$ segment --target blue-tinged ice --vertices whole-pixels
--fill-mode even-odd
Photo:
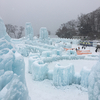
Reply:
[[[40,39],[45,40],[43,39],[48,39],[48,32],[46,27],[41,27],[40,30]]]
[[[0,70],[0,76],[4,74],[4,70]]]
[[[74,66],[71,64],[70,64],[66,66],[61,66],[60,64],[56,64],[54,68],[53,75],[53,84],[56,86],[63,86],[72,84],[74,81],[74,72],[75,74],[74,70]]]
[[[25,32],[25,36],[27,40],[33,40],[33,34],[34,36],[33,31],[33,30],[32,26],[30,22],[28,22],[26,23]]]
[[[33,80],[37,81],[41,81],[47,78],[48,68],[47,69],[47,64],[46,63],[44,64],[45,63],[41,60],[38,60],[34,62],[33,63],[31,67],[32,67],[32,74]]]
[[[94,65],[90,73],[88,81],[88,94],[89,100],[100,100],[100,58],[99,60],[95,66]]]
[[[6,30],[2,20],[0,18],[0,100],[29,100],[28,92],[27,87],[25,81],[25,66],[23,57],[19,54],[17,54],[13,44],[11,44],[10,39],[6,32],[5,32]]]
[[[12,68],[12,65],[15,58],[14,55],[14,51],[13,53],[14,49],[13,46],[5,39],[0,39],[0,45],[1,43],[0,48],[0,60],[1,58],[0,63],[0,70],[8,71],[9,69],[11,72]]]
[[[52,80],[53,80],[53,70],[49,70],[47,74],[47,79]]]
[[[44,57],[50,57],[51,55],[51,51],[43,51],[41,56]]]
[[[7,33],[6,32],[6,28],[2,19],[1,17],[0,19],[0,38],[4,37]]]
[[[89,69],[85,67],[83,67],[80,73],[81,77],[81,86],[82,86],[86,88],[88,87],[88,78],[90,73],[90,69]]]
[[[39,55],[38,54],[36,55],[31,53],[29,56],[28,63],[28,71],[31,75],[32,73],[32,65],[34,61],[39,60]]]
[[[16,52],[15,55],[15,59],[12,65],[12,71],[19,76],[20,82],[21,80],[24,84],[25,82],[25,66],[24,59],[20,54]]]
[[[80,73],[75,73],[74,78],[74,82],[75,84],[79,84],[79,86],[81,81],[81,77]]]
[[[10,82],[13,77],[13,72],[11,71],[7,71],[2,75],[0,77],[0,91]]]
[[[17,75],[13,74],[13,78],[11,80],[0,92],[0,100],[30,100],[30,97],[28,95],[28,91],[26,85],[20,81],[19,77]],[[6,77],[7,79],[7,76]]]
[[[67,50],[67,53],[65,54],[70,55],[75,55],[76,57],[77,54],[75,50]]]

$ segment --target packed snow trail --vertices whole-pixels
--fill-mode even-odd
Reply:
[[[24,58],[25,64],[25,75],[27,87],[28,87],[29,95],[31,98],[31,100],[67,100],[65,99],[72,100],[88,100],[88,95],[87,90],[78,85],[73,85],[61,87],[56,87],[53,85],[53,81],[51,80],[47,80],[47,79],[43,81],[36,81],[32,80],[32,75],[28,73],[28,57],[26,57]]]

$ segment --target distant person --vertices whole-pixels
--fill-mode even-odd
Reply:
[[[97,51],[97,47],[95,51],[96,53]]]

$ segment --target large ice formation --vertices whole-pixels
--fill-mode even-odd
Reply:
[[[22,82],[20,81],[19,77],[15,74],[14,74],[11,72],[7,72],[9,71],[5,72],[7,74],[3,75],[4,80],[3,78],[2,80],[2,84],[1,83],[0,86],[1,84],[3,87],[3,88],[0,92],[0,100],[30,100],[30,97],[28,95],[28,91],[26,85]],[[7,76],[8,75],[10,76]],[[4,86],[5,85],[5,88]]]
[[[54,68],[53,75],[53,84],[56,86],[60,86],[71,85],[74,81],[74,66],[71,64],[70,64],[66,66],[61,66],[60,64],[56,64]]]
[[[90,73],[90,69],[88,69],[85,67],[83,67],[80,73],[81,77],[81,86],[85,87],[86,89],[88,86],[88,78]]]
[[[1,37],[0,42],[0,100],[28,100],[30,99],[28,95],[28,92],[25,80],[25,66],[23,57],[20,54],[16,53],[16,52],[13,45],[11,44],[10,39],[6,32],[4,31],[6,30],[2,20],[0,18],[0,39]]]
[[[31,67],[32,67],[32,74],[33,80],[40,81],[41,81],[47,78],[47,73],[48,71],[47,64],[43,64],[45,63],[41,60],[37,60],[39,61],[34,61]]]
[[[90,73],[88,81],[88,92],[89,100],[100,100],[100,58],[99,60],[95,66],[94,65]]]
[[[27,22],[26,24],[25,31],[25,35],[26,39],[31,40],[33,40],[33,30],[32,26],[30,22]]]

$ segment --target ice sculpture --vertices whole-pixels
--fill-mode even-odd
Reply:
[[[0,100],[30,100],[29,95],[28,97],[28,92],[27,87],[25,81],[25,73],[24,75],[25,70],[25,66],[23,57],[19,54],[19,56],[16,52],[13,45],[11,44],[9,36],[6,34],[4,25],[2,24],[3,22],[0,18],[0,39],[1,37],[0,42]]]
[[[6,32],[6,28],[2,19],[1,17],[0,20],[0,38],[5,37],[6,40],[9,41],[10,41],[10,37]]]
[[[66,66],[61,66],[60,64],[56,64],[53,72],[53,84],[56,86],[63,86],[72,84],[74,81],[74,66],[71,64],[70,64]]]
[[[6,28],[2,19],[1,17],[0,19],[0,38],[4,37],[7,33],[6,32]]]
[[[90,73],[90,69],[89,69],[85,67],[83,67],[81,73],[80,71],[81,79],[81,86],[82,86],[86,88],[88,87],[88,78]]]
[[[51,51],[43,51],[41,56],[44,57],[50,57],[51,55]]]
[[[33,62],[32,67],[32,74],[33,80],[40,81],[41,81],[47,78],[47,73],[48,71],[47,64],[44,64],[44,62],[40,60]]]
[[[27,22],[26,24],[25,31],[25,35],[26,39],[33,40],[33,30],[32,26],[30,22]]]
[[[77,54],[75,50],[67,50],[67,53],[65,54],[70,55],[75,55],[76,57]]]
[[[13,72],[11,71],[7,71],[1,76],[0,77],[0,91],[12,80],[13,76]]]
[[[50,80],[53,80],[53,70],[49,70],[47,74],[47,78]]]
[[[12,70],[12,66],[14,59],[14,49],[10,43],[5,39],[0,39],[0,60],[1,58],[0,63],[0,70],[8,71],[9,69],[11,71]]]
[[[89,100],[100,100],[100,58],[99,60],[95,66],[94,65],[90,73],[88,81],[88,92]]]
[[[41,27],[40,30],[40,39],[44,40],[47,39],[48,39],[48,32],[46,28],[47,27]]]
[[[10,81],[11,82],[8,82],[8,84],[0,91],[0,100],[31,100],[29,96],[28,95],[28,91],[25,84],[20,81],[18,76],[17,75],[12,73],[13,72],[9,72],[9,74],[12,79]],[[5,76],[4,77],[5,80],[7,84],[7,82],[8,80],[6,80],[7,78],[8,77],[8,79],[10,79],[8,76]],[[3,84],[5,83],[3,80],[4,83]]]
[[[74,82],[75,84],[79,84],[80,86],[81,79],[81,75],[79,73],[75,73],[74,78]]]
[[[38,56],[32,55],[34,56],[29,56],[28,64],[29,62],[28,67],[28,71],[31,75],[32,73],[32,65],[34,61],[39,60]]]

